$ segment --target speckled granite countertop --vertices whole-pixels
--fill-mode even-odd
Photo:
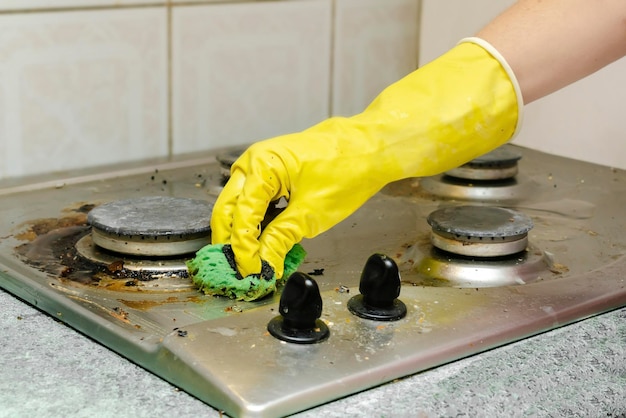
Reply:
[[[473,416],[626,417],[626,307],[512,344],[430,370],[300,413],[296,417],[438,417]],[[52,318],[0,290],[0,417],[152,417],[156,416],[199,417],[219,417],[219,412]]]

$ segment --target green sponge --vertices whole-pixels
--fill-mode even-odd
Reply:
[[[226,296],[232,299],[250,301],[262,298],[276,290],[276,279],[273,268],[266,262],[262,260],[262,269],[260,274],[255,274],[242,278],[235,266],[234,254],[230,245],[226,244],[210,244],[200,249],[196,254],[195,258],[187,262],[188,271],[193,281],[205,294]],[[283,276],[286,280],[293,272],[295,272],[306,256],[306,252],[301,245],[295,244],[286,256]]]

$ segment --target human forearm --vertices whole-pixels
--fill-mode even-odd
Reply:
[[[590,74],[626,55],[626,0],[520,0],[478,32],[477,36],[489,42],[501,53],[513,70],[519,83],[525,103],[529,103],[561,88]]]

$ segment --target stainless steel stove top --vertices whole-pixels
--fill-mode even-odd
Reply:
[[[461,181],[442,176],[426,179],[411,179],[391,184],[347,220],[320,237],[302,242],[308,254],[300,271],[313,273],[323,300],[322,319],[331,331],[328,339],[316,344],[300,345],[280,341],[267,332],[267,325],[278,313],[279,294],[257,302],[240,302],[202,295],[183,277],[168,275],[151,280],[124,272],[115,259],[107,259],[101,272],[74,261],[73,242],[88,235],[87,213],[94,207],[109,202],[145,196],[185,197],[213,202],[223,175],[214,155],[164,162],[150,162],[138,167],[116,167],[43,179],[27,179],[0,183],[0,286],[217,408],[236,416],[279,416],[299,411],[394,379],[533,335],[589,316],[626,305],[626,244],[622,219],[626,202],[626,172],[514,147],[522,155],[517,176],[497,185],[487,181]],[[528,233],[528,249],[505,261],[492,258],[479,261],[470,257],[456,257],[432,248],[428,215],[440,208],[467,205],[507,207],[526,214],[535,225]],[[359,293],[359,282],[366,260],[376,252],[396,260],[403,280],[399,298],[407,306],[407,315],[396,321],[379,322],[354,316],[347,307],[349,300]]]

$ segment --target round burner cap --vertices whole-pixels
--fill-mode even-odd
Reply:
[[[513,237],[525,234],[533,228],[532,220],[523,213],[509,209],[497,207],[473,206],[458,206],[440,209],[433,212],[428,216],[427,221],[434,231],[447,233],[462,237],[488,237]]]
[[[522,158],[522,155],[510,145],[504,145],[488,153],[471,160],[468,164],[475,166],[482,166],[486,167],[495,166],[497,167],[505,165],[514,164]]]
[[[515,177],[518,173],[518,162],[523,156],[509,144],[500,147],[488,153],[478,157],[459,167],[446,171],[445,174],[452,177],[469,180],[503,180]]]
[[[97,207],[89,212],[88,221],[92,228],[92,237],[95,244],[106,249],[126,254],[158,256],[167,256],[184,254],[196,251],[209,242],[212,204],[206,201],[193,199],[162,196],[149,196],[111,202]]]
[[[236,148],[238,149],[229,150],[222,153],[216,155],[216,159],[220,164],[223,168],[230,168],[234,163],[244,152],[246,148]]]
[[[220,173],[222,178],[221,185],[223,187],[230,177],[231,167],[235,162],[244,152],[246,148],[235,148],[237,149],[228,150],[217,155],[216,154],[216,159],[219,163],[220,167]]]
[[[427,219],[432,228],[431,241],[435,247],[452,253],[466,256],[489,257],[498,257],[514,254],[524,250],[528,243],[527,233],[533,226],[532,220],[522,213],[509,209],[494,207],[470,206],[460,206],[441,209],[430,214]]]

